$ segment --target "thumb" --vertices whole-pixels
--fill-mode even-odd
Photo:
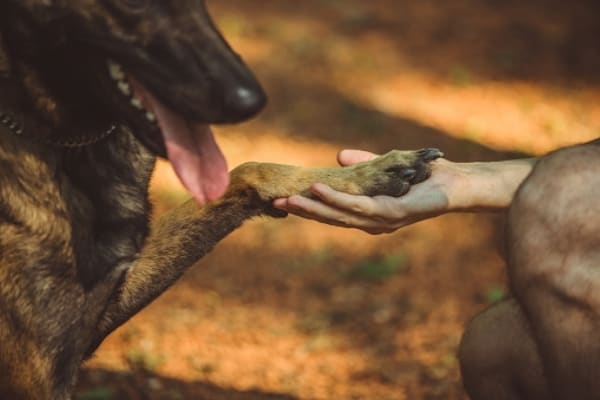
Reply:
[[[373,159],[379,156],[373,153],[361,150],[352,150],[346,149],[339,152],[337,156],[338,162],[342,166],[347,166],[362,162],[365,162]]]

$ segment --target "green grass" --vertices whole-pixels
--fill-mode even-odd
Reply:
[[[164,362],[165,358],[163,355],[158,354],[154,354],[139,348],[135,348],[128,351],[126,355],[127,360],[130,365],[135,368],[144,370],[149,372],[153,372]]]
[[[486,302],[493,304],[498,302],[504,299],[506,294],[504,288],[502,287],[497,286],[489,288],[484,295]]]
[[[98,387],[89,390],[77,396],[77,400],[109,400],[113,399],[114,394],[111,388],[105,387]]]
[[[368,260],[356,264],[347,274],[348,278],[376,281],[385,280],[399,273],[406,271],[408,267],[408,260],[406,256],[397,254],[391,254]]]
[[[468,86],[473,83],[473,76],[471,72],[465,67],[461,65],[454,65],[448,73],[448,77],[451,83],[456,86],[460,87],[464,87]]]

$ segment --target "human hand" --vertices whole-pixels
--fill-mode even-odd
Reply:
[[[443,159],[439,159],[431,163],[431,177],[423,182],[413,186],[407,194],[401,197],[377,196],[373,197],[352,195],[336,191],[323,184],[315,183],[311,188],[311,192],[318,199],[310,199],[299,195],[275,200],[273,206],[287,212],[306,218],[315,220],[332,225],[357,228],[372,234],[388,233],[421,220],[442,214],[451,210],[453,200],[452,195],[461,183],[462,169],[459,164]],[[338,155],[338,162],[343,166],[368,161],[378,156],[372,153],[356,150],[343,150]]]

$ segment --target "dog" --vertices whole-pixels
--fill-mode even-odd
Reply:
[[[274,198],[308,192],[309,185],[318,181],[349,193],[372,195],[400,195],[429,175],[428,162],[442,155],[436,150],[394,151],[371,162],[347,168],[307,169],[272,164],[246,163],[230,173],[210,130],[210,124],[239,122],[257,114],[267,99],[258,81],[217,30],[201,0],[4,0],[0,5],[0,399],[70,399],[81,364],[109,334],[163,292],[214,245],[249,218],[260,215],[285,216],[270,205]],[[156,157],[166,157],[193,198],[151,224],[148,185]]]

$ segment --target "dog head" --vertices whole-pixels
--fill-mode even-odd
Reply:
[[[210,200],[222,195],[228,181],[226,163],[210,132],[209,124],[238,122],[253,116],[264,106],[266,98],[258,82],[239,57],[228,45],[213,23],[202,0],[4,0],[0,6],[0,28],[13,68],[25,86],[38,114],[57,131],[79,131],[88,132],[117,123],[128,125],[139,140],[157,155],[168,157],[185,186],[200,201]]]

